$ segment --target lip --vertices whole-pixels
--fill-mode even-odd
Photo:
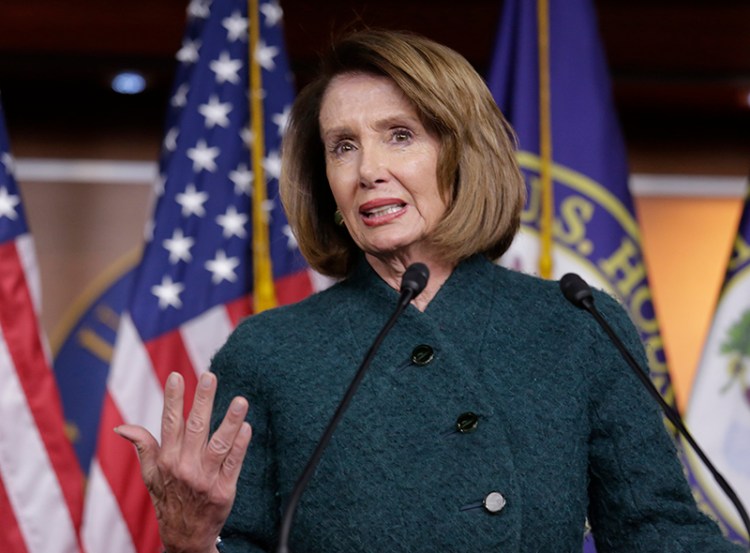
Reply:
[[[367,226],[377,226],[385,224],[405,214],[407,209],[407,204],[399,198],[380,198],[371,200],[360,206],[359,212],[363,223]],[[376,215],[370,214],[370,212],[379,209],[385,208],[393,205],[394,209],[390,209]]]

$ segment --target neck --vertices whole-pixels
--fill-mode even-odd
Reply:
[[[380,257],[370,254],[365,254],[366,259],[376,273],[390,286],[399,291],[403,275],[408,266],[416,262],[424,263],[430,271],[430,277],[427,285],[420,295],[411,302],[419,311],[424,311],[455,268],[455,264],[435,259],[419,259],[407,257]]]

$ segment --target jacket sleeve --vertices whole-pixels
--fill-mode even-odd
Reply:
[[[253,351],[249,325],[240,325],[212,361],[211,369],[218,377],[218,386],[212,420],[212,431],[218,427],[232,399],[238,395],[246,397],[249,403],[248,419],[253,429],[252,439],[240,474],[234,505],[221,534],[220,551],[228,553],[256,553],[273,551],[277,533],[279,507],[276,491],[275,464],[272,453],[272,436],[269,420],[269,411],[266,396],[263,392],[256,356]]]
[[[589,412],[591,431],[589,442],[589,517],[599,553],[669,552],[738,553],[744,550],[726,540],[712,521],[698,510],[682,471],[672,440],[666,431],[657,405],[601,330],[595,329],[591,335],[599,361],[591,378],[592,388]],[[614,300],[603,294],[597,294],[597,304],[604,317],[621,337],[644,369],[648,366],[637,332],[626,314]]]

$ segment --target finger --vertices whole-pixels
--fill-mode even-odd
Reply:
[[[235,489],[242,466],[245,457],[252,437],[252,428],[248,422],[243,422],[240,427],[231,449],[221,466],[219,484],[222,489]]]
[[[219,427],[211,437],[207,445],[203,463],[204,469],[210,473],[215,473],[224,461],[231,449],[248,411],[248,403],[246,399],[241,397],[235,397],[232,401],[223,420]]]
[[[180,373],[172,372],[167,379],[165,389],[161,425],[161,437],[162,449],[165,454],[174,455],[179,446],[182,436],[184,424],[183,420],[184,388],[184,381]]]
[[[159,444],[152,434],[142,426],[124,424],[113,429],[116,433],[131,442],[135,447],[139,458],[142,476],[145,483],[149,486],[152,482],[157,472],[156,461],[159,451]]]
[[[211,412],[216,388],[216,376],[208,371],[200,376],[193,403],[184,428],[184,435],[182,453],[190,458],[199,459],[207,442],[208,436]]]

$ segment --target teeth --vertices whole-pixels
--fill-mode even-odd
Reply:
[[[400,205],[389,205],[367,211],[367,217],[373,217],[385,215],[393,213],[398,211],[403,207]]]

